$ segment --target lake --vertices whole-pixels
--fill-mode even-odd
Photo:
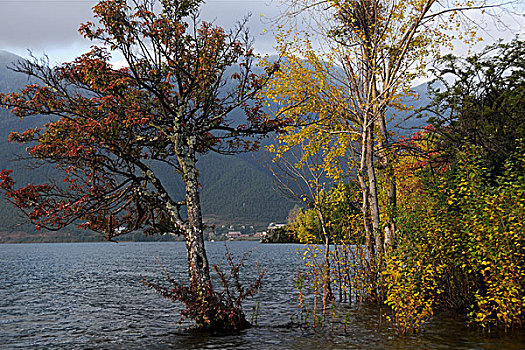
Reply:
[[[213,336],[186,330],[188,323],[178,326],[180,306],[161,297],[141,284],[141,279],[155,279],[162,275],[157,259],[167,268],[173,277],[186,278],[186,256],[184,242],[164,242],[160,243],[96,243],[16,244],[0,245],[0,348],[5,349],[305,349],[525,349],[525,334],[521,332],[510,335],[488,335],[466,327],[461,318],[449,313],[438,313],[421,334],[410,336],[399,336],[379,317],[384,311],[377,307],[359,304],[339,306],[339,310],[349,314],[349,325],[345,332],[341,327],[330,330],[301,329],[297,324],[298,310],[294,279],[301,264],[301,245],[269,244],[265,245],[254,242],[226,242],[231,253],[239,255],[252,250],[250,261],[256,261],[267,270],[262,290],[254,299],[247,302],[244,309],[250,321],[253,305],[260,305],[257,326],[234,335]],[[224,262],[225,242],[206,242],[210,264]],[[248,263],[243,275],[250,280],[257,274],[253,264]]]

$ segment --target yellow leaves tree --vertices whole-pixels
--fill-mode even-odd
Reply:
[[[525,208],[525,184],[524,180],[525,154],[521,145],[510,155],[501,175],[488,182],[490,172],[483,165],[484,157],[480,147],[466,147],[461,150],[456,163],[450,169],[443,167],[432,176],[428,176],[430,166],[428,162],[419,170],[412,173],[414,180],[419,183],[419,190],[406,194],[407,203],[418,202],[419,206],[406,206],[398,221],[399,228],[403,233],[398,242],[397,251],[387,254],[389,261],[385,273],[387,303],[392,307],[393,319],[401,332],[416,330],[431,313],[434,306],[446,307],[469,312],[470,321],[485,328],[498,327],[508,330],[522,326],[525,321],[525,248],[523,244]]]
[[[279,144],[273,149],[279,158],[292,147],[303,144],[305,140],[315,140],[316,148],[307,148],[306,152],[320,152],[324,159],[322,165],[331,178],[339,182],[347,176],[355,174],[360,184],[362,217],[369,256],[380,270],[384,268],[383,251],[395,242],[395,221],[397,201],[397,185],[393,167],[394,139],[387,120],[387,109],[405,110],[411,107],[404,105],[402,99],[409,94],[414,78],[424,76],[428,62],[438,56],[442,50],[450,48],[455,34],[468,41],[475,37],[475,31],[462,25],[462,12],[469,9],[481,9],[486,5],[484,1],[460,0],[449,2],[434,0],[335,0],[318,2],[311,0],[292,0],[286,2],[288,10],[283,17],[288,20],[279,29],[277,40],[283,60],[280,70],[266,92],[280,107],[278,112],[296,121],[296,127],[279,138]],[[309,33],[283,27],[301,16],[307,16],[313,25]],[[373,280],[372,297],[376,297],[382,283],[379,273],[377,282]],[[381,202],[378,188],[387,188],[387,200]]]

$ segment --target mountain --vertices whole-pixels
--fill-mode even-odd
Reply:
[[[407,136],[419,130],[428,124],[427,120],[429,116],[422,115],[418,115],[417,110],[430,104],[431,100],[428,90],[428,83],[424,83],[412,88],[412,91],[417,98],[410,97],[405,99],[403,102],[406,107],[411,107],[411,110],[407,111],[395,111],[391,109],[387,112],[389,123],[389,128],[398,136]]]
[[[212,153],[203,155],[198,162],[201,178],[201,201],[205,222],[212,224],[241,224],[264,226],[271,222],[283,222],[294,204],[274,189],[272,175],[260,162],[265,156],[265,151],[261,150],[254,154],[241,154],[233,156],[225,156]],[[13,144],[6,141],[10,131],[20,131],[42,125],[46,119],[41,117],[30,117],[20,120],[4,109],[0,109],[0,169],[13,169],[16,181],[21,184],[47,182],[47,179],[59,178],[60,174],[49,165],[41,164],[37,168],[27,162],[15,160],[25,154],[25,145]],[[52,237],[52,240],[100,240],[100,235],[72,227],[56,233],[45,233],[37,232],[4,197],[0,195],[0,241],[37,241]],[[25,75],[17,73],[7,68],[23,58],[0,49],[0,92],[18,91],[31,82]],[[420,119],[407,119],[411,113],[390,113],[391,119],[390,124],[397,134],[405,135],[426,124]],[[160,174],[161,179],[170,192],[180,198],[183,194],[184,189],[180,176],[170,169],[160,166],[156,169]],[[414,88],[421,98],[417,100],[407,100],[407,104],[412,104],[416,109],[428,103],[426,84]],[[267,138],[262,144],[268,144],[273,139]],[[232,118],[240,121],[242,116],[238,115]]]
[[[227,224],[242,224],[264,226],[271,222],[283,222],[294,204],[274,190],[272,176],[264,167],[254,161],[251,154],[227,156],[209,153],[202,156],[198,163],[202,183],[201,200],[205,222]],[[42,125],[45,119],[41,117],[31,117],[20,120],[4,109],[0,109],[0,169],[13,169],[16,181],[21,184],[47,182],[47,179],[58,178],[60,174],[48,165],[41,165],[37,168],[25,161],[15,160],[25,154],[25,145],[9,143],[7,139],[10,131],[20,131]],[[2,195],[0,202],[0,241],[13,241],[33,238],[40,240],[45,238],[30,225]],[[6,68],[23,59],[6,51],[0,50],[0,92],[19,91],[25,85],[32,82],[24,75]],[[160,177],[170,192],[180,197],[184,193],[183,185],[179,175],[166,168],[159,167]],[[76,240],[86,240],[99,239],[92,233],[79,230],[73,227],[57,234],[46,233],[49,236],[53,236],[55,240]],[[23,233],[30,233],[30,238],[26,237]]]

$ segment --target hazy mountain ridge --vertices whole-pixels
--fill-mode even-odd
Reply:
[[[252,153],[227,156],[211,153],[201,156],[198,164],[201,174],[201,202],[205,220],[211,223],[228,223],[264,225],[269,222],[283,222],[294,204],[274,190],[272,175],[258,162],[265,158],[263,149],[255,154],[257,161]],[[25,145],[9,143],[7,139],[10,131],[21,131],[42,125],[46,119],[41,117],[30,117],[20,120],[5,109],[0,109],[0,169],[13,169],[16,181],[21,184],[46,182],[46,178],[58,178],[59,173],[49,165],[43,165],[36,170],[29,167],[27,163],[15,161],[16,157],[25,155]],[[0,242],[8,240],[1,237],[12,237],[16,242],[17,232],[24,232],[40,235],[3,196],[0,196]],[[27,84],[32,82],[24,75],[11,70],[6,67],[12,66],[22,58],[6,51],[0,50],[0,92],[19,91]],[[158,166],[161,179],[171,193],[179,197],[183,197],[184,189],[180,176],[169,169]],[[403,128],[396,128],[396,133],[407,134],[413,129],[423,125],[423,120],[413,119],[407,122],[403,121],[409,113],[397,113],[391,125],[399,124],[396,120],[403,124]],[[87,240],[100,239],[99,235],[74,228],[61,230],[64,240]],[[423,97],[414,103],[416,108],[429,101],[426,95],[426,84],[414,88]],[[232,115],[232,120],[241,120],[243,115]],[[262,144],[269,144],[272,138],[266,138]],[[60,237],[60,233],[50,236]],[[407,101],[408,105],[415,101]]]
[[[253,164],[250,155],[224,156],[210,153],[202,156],[198,163],[202,186],[201,195],[204,218],[208,221],[225,223],[262,224],[270,222],[280,222],[286,219],[289,209],[294,205],[273,190],[271,174],[262,167]],[[29,117],[21,121],[5,109],[0,109],[0,169],[13,169],[16,181],[20,184],[46,182],[47,177],[56,178],[60,175],[57,171],[48,165],[43,165],[36,170],[30,168],[26,162],[14,161],[18,157],[24,155],[26,145],[14,144],[7,141],[10,131],[23,131],[43,124],[43,117]],[[16,241],[20,231],[34,234],[37,241],[42,239],[32,226],[23,219],[15,208],[2,196],[0,200],[0,241]],[[23,58],[0,49],[0,92],[18,91],[30,82],[26,76],[7,69]],[[160,177],[170,192],[179,197],[183,196],[183,185],[179,175],[166,168],[159,167]],[[86,236],[74,227],[70,229],[64,229],[64,240],[69,240],[68,235],[71,231],[82,240],[92,240],[92,233]],[[8,236],[14,239],[1,239]],[[50,237],[57,235],[49,233]],[[234,120],[240,116],[233,116]]]

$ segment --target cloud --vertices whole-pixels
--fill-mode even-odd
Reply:
[[[267,53],[272,52],[275,41],[272,32],[272,21],[280,14],[279,1],[275,0],[271,1],[247,0],[243,1],[229,0],[208,0],[201,8],[201,19],[209,21],[214,21],[214,23],[227,29],[234,27],[236,23],[249,15],[249,20],[247,25],[255,41],[254,44],[255,48],[258,52]]]
[[[36,56],[48,55],[52,63],[69,61],[88,50],[93,43],[83,38],[78,32],[79,24],[88,21],[94,21],[91,8],[98,2],[95,0],[0,0],[0,48],[27,57],[28,49],[33,51]],[[257,52],[262,53],[273,53],[275,42],[272,31],[271,20],[276,18],[280,12],[281,0],[207,0],[201,7],[201,20],[211,21],[227,29],[232,27],[246,16],[251,14],[248,24],[251,34],[254,38],[254,45]],[[502,33],[500,27],[489,18],[480,34],[485,39],[474,49],[476,50],[500,37],[509,39],[518,32],[524,33],[522,21],[516,22],[516,18],[502,12],[491,18],[499,18],[502,26],[507,26],[507,33]],[[461,44],[457,42],[455,53],[463,54],[467,51]],[[481,24],[481,18],[473,17],[477,23]],[[117,56],[115,61],[123,57]]]
[[[98,2],[94,0],[0,0],[0,49],[4,49],[27,57],[27,50],[31,50],[38,56],[47,53],[53,62],[71,60],[89,48],[92,43],[81,36],[78,32],[79,24],[88,21],[94,21],[91,8]],[[243,0],[208,0],[201,8],[201,19],[210,21],[229,29],[245,16],[251,13],[249,22],[250,32],[255,38],[256,50],[260,52],[271,52],[274,41],[272,34],[260,34],[271,27],[268,18],[277,16],[279,12],[275,1]]]
[[[33,1],[20,0],[16,1],[0,1],[0,8],[0,46],[32,48],[39,50],[48,47],[55,47],[61,45],[70,45],[83,40],[78,32],[78,28],[81,23],[92,19],[91,8],[96,2],[92,1]]]

